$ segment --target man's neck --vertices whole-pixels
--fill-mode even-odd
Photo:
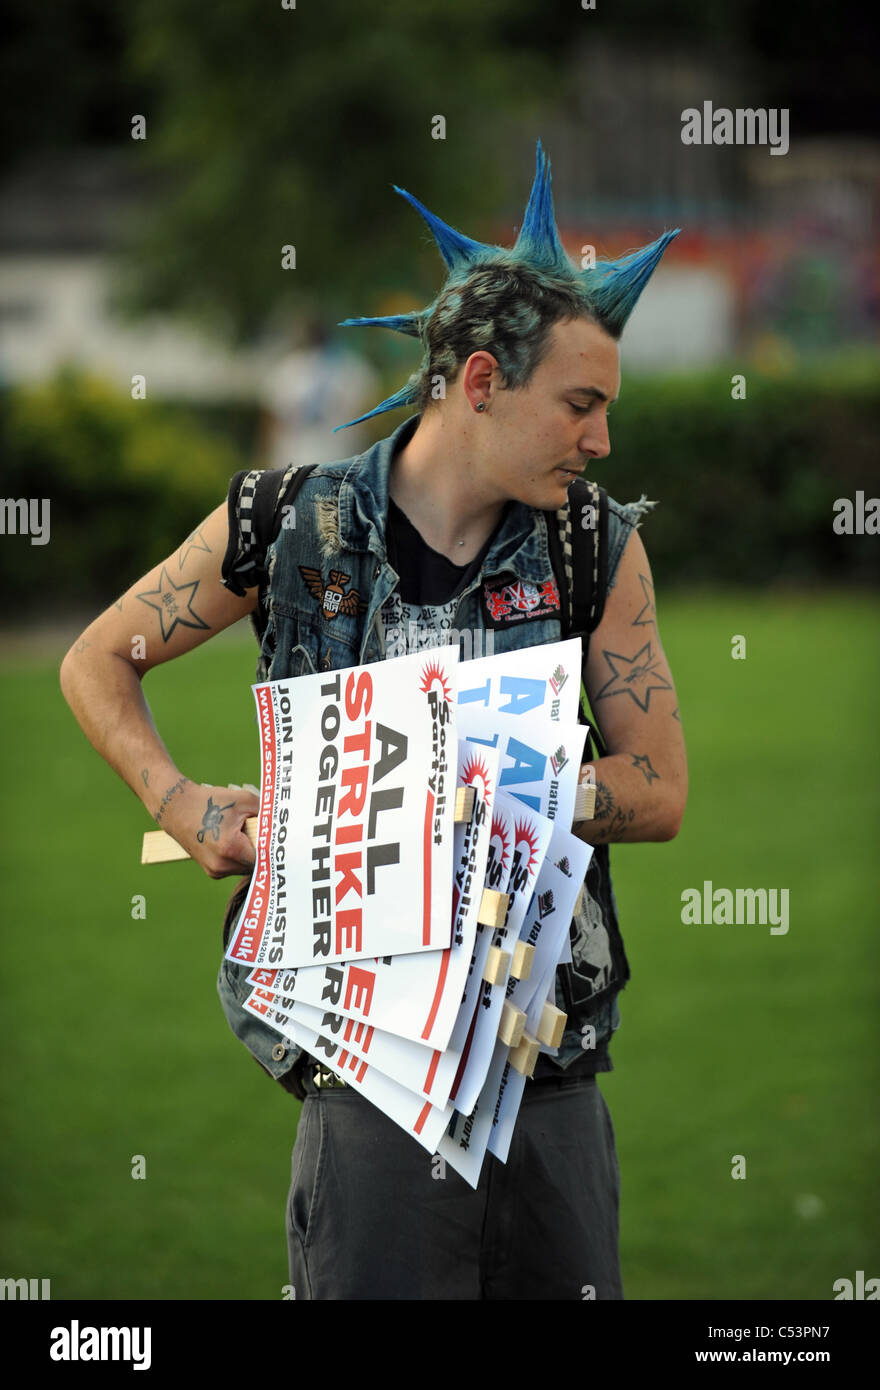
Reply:
[[[459,565],[466,564],[477,555],[501,518],[505,504],[496,491],[481,486],[480,475],[466,435],[447,424],[441,411],[432,411],[423,417],[409,441],[393,460],[389,478],[389,494],[429,546]]]

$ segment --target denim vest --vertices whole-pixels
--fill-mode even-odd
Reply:
[[[381,608],[399,581],[388,561],[385,543],[389,472],[393,455],[407,443],[418,423],[417,415],[359,456],[320,465],[309,474],[296,499],[294,525],[283,525],[267,553],[255,625],[261,645],[258,679],[278,680],[383,660],[387,654]],[[575,965],[557,970],[557,1004],[569,1017],[557,1059],[541,1058],[541,1070],[568,1068],[579,1058],[578,1072],[611,1070],[606,1044],[620,1021],[615,998],[630,975],[618,928],[606,846],[596,846],[586,881],[582,908],[570,926]],[[459,633],[485,630],[480,594],[483,581],[525,581],[540,586],[553,578],[544,513],[513,501],[475,577],[459,596],[454,627]],[[249,968],[223,959],[218,980],[220,999],[232,1030],[269,1074],[282,1082],[301,1051],[240,1006],[250,990],[244,982]],[[541,617],[494,629],[494,653],[559,641],[563,633],[558,617]],[[623,548],[640,513],[640,503],[622,506],[609,498],[608,576],[611,587]],[[300,568],[319,573],[325,589],[323,602]],[[325,593],[330,582],[336,595],[357,594],[357,603],[344,604]],[[619,946],[616,974],[608,946],[613,937]],[[486,649],[474,638],[474,655]],[[226,936],[234,922],[228,916]]]

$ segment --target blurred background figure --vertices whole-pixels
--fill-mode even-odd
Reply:
[[[343,330],[333,330],[327,322],[315,317],[307,319],[301,332],[292,335],[291,349],[268,375],[259,396],[265,409],[261,430],[261,462],[269,468],[322,463],[361,452],[370,442],[370,437],[360,425],[334,435],[332,429],[368,409],[381,392],[381,382],[376,372],[360,355],[337,342]]]

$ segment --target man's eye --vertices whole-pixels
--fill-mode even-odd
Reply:
[[[576,414],[583,415],[589,413],[592,407],[592,404],[587,406],[578,406],[573,403],[570,403],[571,408]]]

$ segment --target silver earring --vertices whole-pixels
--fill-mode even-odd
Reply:
[[[480,401],[475,408],[477,412],[483,412],[486,408],[485,403]]]

